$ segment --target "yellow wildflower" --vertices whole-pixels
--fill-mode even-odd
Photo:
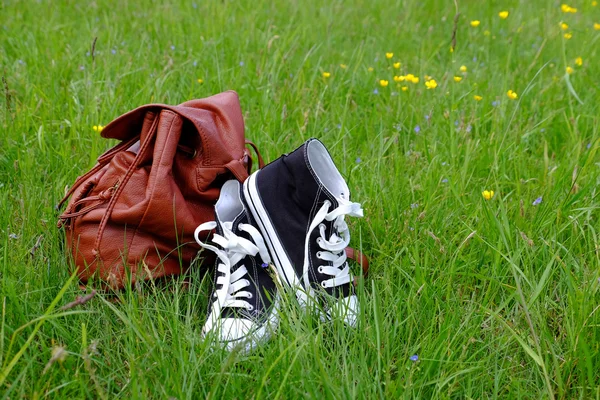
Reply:
[[[480,21],[478,20],[472,20],[470,23],[471,26],[474,27],[478,27],[480,25]]]
[[[517,93],[512,90],[508,90],[507,95],[510,99],[514,100],[518,98],[518,97]]]
[[[597,4],[597,1],[594,0],[594,2],[593,0],[591,4],[593,7],[597,6],[598,2]]]
[[[368,72],[373,72],[374,70],[374,68],[372,67],[368,67]]]
[[[323,78],[329,78],[331,75],[331,73],[329,72],[323,72],[322,74]]]
[[[569,28],[568,24],[567,24],[563,22],[562,23],[561,21],[560,26],[562,30],[567,30]]]
[[[428,90],[429,89],[434,89],[438,86],[436,81],[433,79],[426,81],[425,84]]]
[[[572,34],[570,33],[565,33],[564,36],[564,38],[568,40],[572,38]]]
[[[482,196],[483,196],[485,200],[489,200],[492,199],[494,195],[494,191],[492,190],[485,190],[482,192]]]
[[[600,23],[594,23],[593,27],[594,27],[595,30],[600,30]]]
[[[387,81],[389,80],[383,80],[383,79],[379,81],[380,86],[385,87],[387,87],[389,82]]]
[[[385,55],[387,59],[391,59],[393,57],[393,53],[391,52],[387,52]]]
[[[478,95],[474,95],[474,99],[477,101],[481,101],[483,98],[482,96]]]
[[[498,12],[500,13],[498,14],[501,19],[505,19],[509,16],[509,12],[507,11],[500,11],[502,12]]]
[[[412,74],[407,74],[405,77],[406,81],[412,82],[413,83],[418,83],[418,77],[416,77]],[[417,82],[415,82],[415,78],[417,81]]]
[[[403,91],[407,91],[408,90],[408,86],[402,86],[401,90]]]
[[[571,74],[575,71],[574,70],[572,67],[568,66],[566,68],[566,72],[567,74]]]
[[[562,4],[561,7],[561,11],[564,13],[576,13],[577,11],[577,9],[569,6],[570,5],[564,4]]]
[[[467,67],[464,65],[462,65],[459,70],[464,73],[467,72]]]
[[[94,125],[93,128],[94,131],[100,133],[104,128],[104,126],[100,125]]]
[[[582,66],[583,62],[583,61],[582,57],[577,57],[575,60],[575,64],[578,66]]]
[[[454,81],[456,82],[460,82],[463,78],[460,76],[454,76]]]
[[[203,84],[204,80],[202,78],[198,78],[197,81],[199,84]]]
[[[395,82],[402,82],[406,80],[406,77],[401,75],[402,76],[394,76],[394,78],[393,78]]]
[[[393,66],[395,69],[399,69],[401,65],[401,63],[399,62],[397,62],[393,64]]]
[[[347,65],[345,64],[340,64],[340,66],[342,69],[346,69],[347,67]]]

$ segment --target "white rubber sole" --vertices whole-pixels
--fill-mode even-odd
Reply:
[[[253,174],[244,182],[243,187],[245,199],[249,209],[255,220],[265,240],[278,274],[281,278],[281,282],[294,290],[301,305],[306,306],[309,304],[309,298],[312,298],[311,293],[311,288],[304,288],[301,282],[301,278],[297,276],[295,269],[288,257],[271,221],[265,209],[256,185],[256,178],[260,170]]]
[[[238,338],[224,341],[218,339],[218,330],[222,328],[218,325],[220,321],[217,321],[215,326],[208,332],[203,332],[203,337],[211,337],[214,339],[213,346],[216,348],[222,348],[228,351],[239,349],[241,354],[247,354],[269,341],[274,335],[279,325],[280,299],[279,293],[277,293],[268,316],[262,325],[255,328],[243,336]]]

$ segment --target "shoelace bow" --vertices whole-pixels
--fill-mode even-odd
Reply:
[[[221,247],[221,248],[202,242],[199,238],[200,232],[213,230],[217,225],[216,221],[211,221],[200,225],[195,231],[195,239],[200,246],[215,253],[220,261],[216,267],[220,275],[215,283],[216,289],[214,295],[217,299],[213,304],[213,311],[226,307],[244,308],[251,311],[255,308],[246,299],[252,299],[252,293],[243,289],[250,285],[250,281],[244,277],[249,273],[245,266],[241,264],[234,272],[230,271],[235,265],[248,255],[254,256],[259,253],[264,263],[270,263],[270,258],[263,238],[259,231],[250,224],[239,224],[237,228],[249,234],[254,242],[236,235],[232,230],[233,223],[229,221],[221,224],[223,235],[215,233],[211,241]]]
[[[350,241],[350,233],[347,225],[344,219],[345,215],[356,217],[363,217],[363,211],[361,204],[352,202],[344,199],[338,199],[339,206],[331,211],[328,211],[332,204],[330,201],[326,200],[323,205],[316,214],[308,230],[305,243],[304,281],[306,286],[310,285],[308,274],[308,262],[309,241],[312,231],[319,225],[320,237],[316,239],[319,247],[326,251],[320,251],[315,255],[322,260],[332,262],[332,266],[319,266],[318,271],[322,274],[332,276],[332,278],[321,281],[321,286],[325,288],[329,288],[346,284],[352,280],[345,250]],[[334,221],[333,226],[334,231],[328,240],[326,237],[326,227],[322,222],[325,221]]]

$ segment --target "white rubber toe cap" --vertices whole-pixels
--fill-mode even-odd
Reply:
[[[360,310],[360,306],[356,295],[352,295],[347,297],[339,299],[338,301],[332,304],[328,311],[329,317],[332,319],[341,319],[349,326],[354,328],[357,324],[358,317]]]
[[[238,318],[225,318],[220,320],[218,324],[213,327],[217,340],[226,346],[230,350],[234,347],[242,342],[252,331],[254,327],[254,323],[248,319]]]

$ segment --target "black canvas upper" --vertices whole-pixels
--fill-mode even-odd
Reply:
[[[306,236],[311,223],[316,214],[327,199],[331,204],[329,212],[338,207],[338,203],[334,196],[320,183],[313,171],[308,160],[307,149],[310,139],[290,154],[286,154],[261,169],[256,179],[259,195],[287,255],[296,270],[296,274],[304,284],[302,277]],[[321,285],[322,280],[332,279],[331,275],[319,273],[317,269],[319,265],[329,265],[333,263],[316,258],[317,251],[325,251],[317,245],[317,238],[321,235],[318,225],[311,233],[309,244],[309,279],[314,289],[325,290],[332,295],[345,297],[354,292],[350,283],[331,288],[323,289]],[[322,224],[326,226],[326,239],[333,233],[333,222],[324,220]]]

